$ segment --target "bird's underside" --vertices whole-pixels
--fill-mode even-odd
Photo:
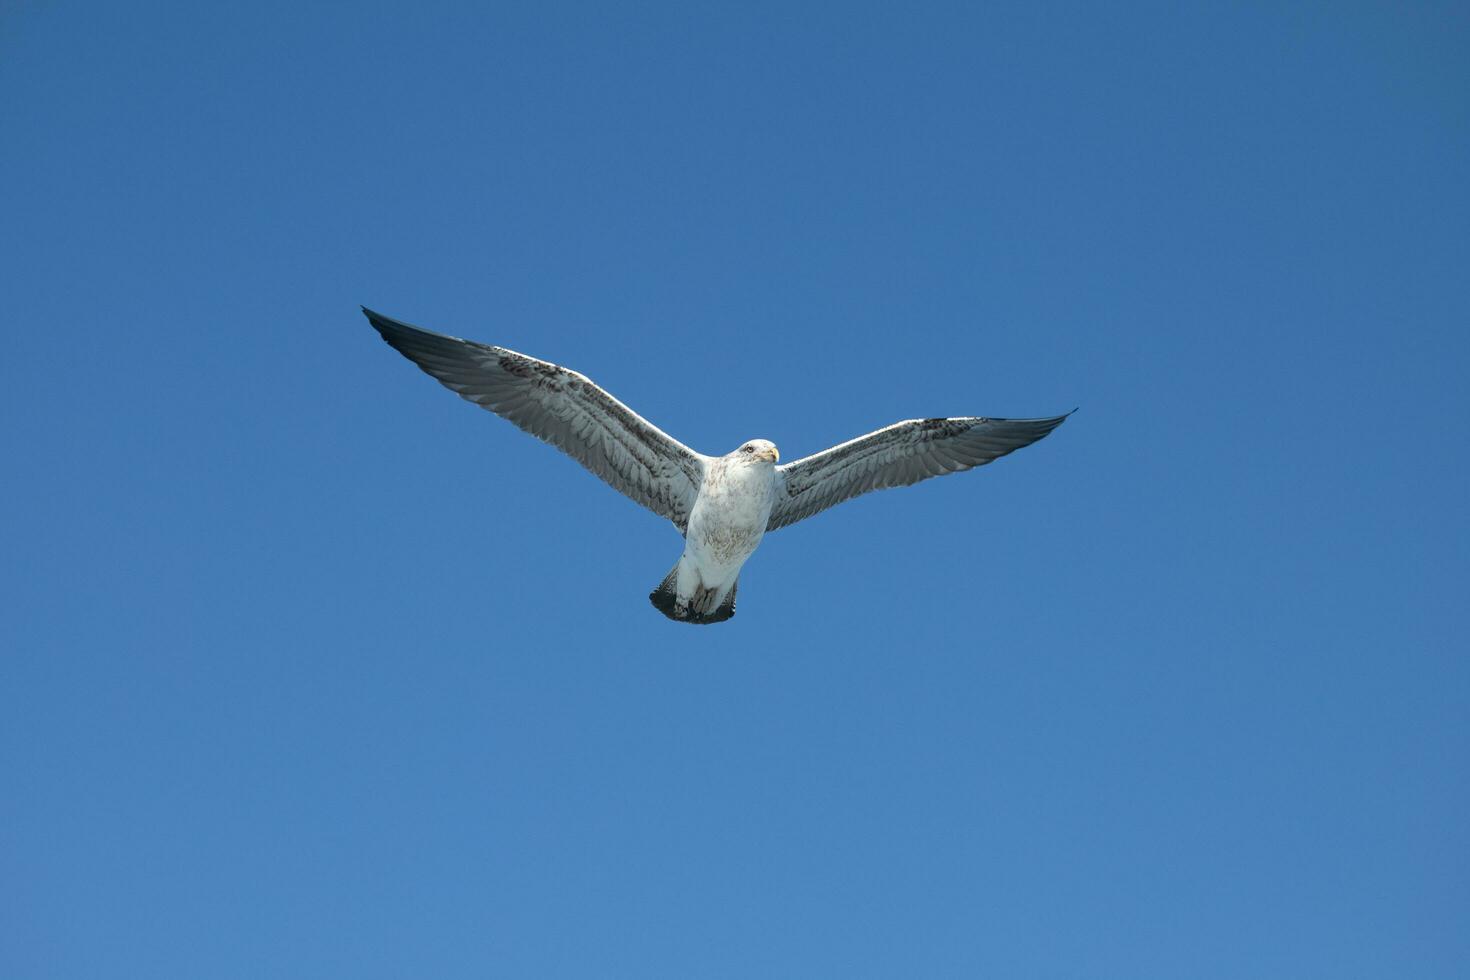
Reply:
[[[699,624],[720,622],[733,617],[739,572],[767,530],[782,528],[871,490],[900,486],[982,465],[1043,438],[1068,416],[1018,420],[975,417],[915,419],[899,422],[802,459],[781,465],[774,444],[756,439],[722,457],[696,453],[652,425],[586,377],[574,371],[503,348],[438,334],[364,309],[364,313],[385,341],[451,390],[565,452],[617,490],[673,523],[685,537],[685,553],[649,597],[655,607],[675,621]]]

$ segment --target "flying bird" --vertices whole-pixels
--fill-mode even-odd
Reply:
[[[739,572],[767,531],[785,527],[868,491],[905,485],[982,465],[1043,438],[1067,418],[1011,419],[972,417],[914,419],[899,422],[810,456],[783,465],[773,442],[755,438],[722,457],[697,453],[654,426],[580,373],[512,350],[439,334],[362,308],[382,339],[453,392],[562,450],[621,493],[671,521],[685,537],[685,551],[649,597],[654,606],[672,620],[694,624],[720,623],[734,616]]]

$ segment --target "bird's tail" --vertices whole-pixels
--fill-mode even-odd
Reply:
[[[677,609],[677,577],[679,566],[677,562],[673,569],[649,595],[651,603],[668,618],[677,622],[704,625],[726,621],[734,616],[738,579],[731,585],[723,601],[716,605],[720,589],[696,586],[682,616]]]

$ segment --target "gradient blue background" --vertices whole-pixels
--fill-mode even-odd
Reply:
[[[7,977],[1463,977],[1470,973],[1470,669],[1465,658],[1467,326],[1470,322],[1470,22],[1463,4],[1135,5],[384,5],[15,3],[0,16],[4,478],[0,701],[0,972]],[[794,458],[903,417],[1079,413],[1047,440],[981,471],[868,497],[770,537],[745,570],[737,619],[707,630],[668,623],[644,598],[679,555],[679,535],[544,446],[455,399],[378,340],[357,303],[433,328],[513,347],[581,369],[689,445],[716,454],[765,436]]]

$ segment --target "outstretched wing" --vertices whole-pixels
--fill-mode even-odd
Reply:
[[[675,523],[683,532],[703,478],[704,458],[652,425],[583,375],[557,365],[502,348],[442,335],[363,309],[364,313],[386,342],[462,398],[498,414],[529,433],[563,450],[621,493]]]
[[[1043,438],[1068,417],[1019,420],[970,417],[902,421],[805,458],[777,467],[776,495],[767,530],[781,528],[871,490],[910,485],[921,480],[982,465]]]

